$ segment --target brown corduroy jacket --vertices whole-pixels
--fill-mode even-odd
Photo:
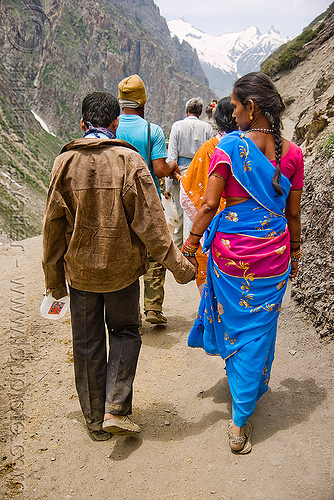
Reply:
[[[47,198],[43,231],[43,265],[46,287],[51,289],[55,298],[60,298],[66,294],[66,280],[75,289],[94,292],[107,292],[119,290],[131,284],[148,269],[147,249],[155,260],[163,264],[173,273],[176,280],[181,283],[186,283],[194,277],[194,267],[181,253],[172,241],[153,179],[145,162],[134,147],[122,140],[93,139],[84,138],[75,140],[66,145],[56,159],[51,174],[51,180]]]

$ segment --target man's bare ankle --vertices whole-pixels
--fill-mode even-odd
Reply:
[[[123,420],[124,419],[124,415],[116,415],[108,413],[105,413],[104,417],[104,421],[110,419],[110,418],[114,418],[119,420]]]

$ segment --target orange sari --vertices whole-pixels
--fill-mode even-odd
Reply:
[[[187,170],[180,179],[181,193],[181,205],[188,217],[193,221],[203,199],[207,185],[210,160],[213,153],[222,135],[209,139],[198,149]],[[196,258],[199,266],[198,271],[198,275],[196,279],[196,283],[199,289],[203,285],[206,279],[207,269],[207,255],[202,253],[202,247],[201,244],[196,254]],[[224,210],[225,205],[225,199],[221,198],[220,205],[218,211]]]

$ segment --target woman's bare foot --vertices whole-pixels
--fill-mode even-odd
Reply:
[[[232,420],[230,420],[228,424],[228,430],[229,444],[232,451],[238,452],[242,450],[244,446],[246,440],[245,431],[245,427],[239,427],[234,424]]]
[[[231,426],[230,424],[229,429],[231,433],[232,434],[237,437],[239,437],[243,436],[244,432],[244,425],[243,427],[239,427],[234,424],[232,420]]]

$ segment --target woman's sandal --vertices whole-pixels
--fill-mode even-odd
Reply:
[[[229,438],[229,444],[232,451],[238,454],[246,454],[250,452],[252,448],[251,440],[252,434],[252,425],[247,421],[244,427],[245,431],[243,435],[239,437],[235,436],[231,433],[230,428],[232,424],[232,420],[229,420],[227,433]]]

